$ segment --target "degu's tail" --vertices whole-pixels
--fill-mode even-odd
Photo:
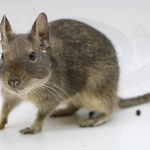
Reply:
[[[144,104],[145,103],[150,102],[150,94],[147,94],[145,95],[133,98],[125,99],[120,98],[119,104],[120,108],[125,108],[135,106],[140,104]]]

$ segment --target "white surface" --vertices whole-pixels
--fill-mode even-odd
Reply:
[[[118,54],[121,70],[119,95],[123,97],[132,97],[150,92],[150,23],[150,2],[147,0],[102,0],[45,0],[23,0],[25,1],[15,0],[10,1],[6,0],[0,0],[0,19],[5,14],[6,14],[13,28],[16,33],[24,33],[30,30],[30,28],[37,16],[41,12],[46,12],[50,21],[61,18],[77,18],[86,22],[97,28],[106,34],[113,42],[116,48]],[[30,104],[26,104],[24,103],[12,112],[9,118],[9,122],[4,131],[0,131],[0,150],[35,150],[42,150],[40,149],[49,150],[103,150],[149,150],[150,146],[149,142],[150,136],[150,104],[148,104],[120,111],[114,115],[108,123],[96,128],[88,128],[84,129],[76,126],[76,121],[83,116],[83,112],[80,113],[71,117],[53,119],[49,119],[45,123],[42,133],[35,135],[21,135],[18,131],[23,128],[30,125],[34,121],[36,109]],[[138,117],[135,114],[136,109],[141,109],[142,115]],[[0,107],[3,101],[0,98]]]

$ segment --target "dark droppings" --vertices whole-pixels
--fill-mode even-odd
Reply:
[[[93,111],[89,112],[89,118],[92,118],[95,113],[96,112]]]
[[[140,110],[136,110],[136,115],[139,116],[141,115],[141,111]]]

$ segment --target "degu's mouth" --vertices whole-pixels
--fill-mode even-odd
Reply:
[[[11,89],[7,88],[8,91],[14,94],[25,94],[26,92],[26,90],[13,89]]]

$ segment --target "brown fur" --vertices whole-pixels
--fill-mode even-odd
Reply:
[[[84,107],[91,111],[94,111],[102,113],[97,118],[79,121],[78,125],[82,127],[96,126],[102,124],[107,121],[118,108],[119,99],[117,94],[119,75],[119,69],[115,49],[107,37],[95,29],[85,24],[78,21],[65,19],[54,21],[50,23],[47,22],[47,18],[45,14],[41,13],[36,20],[33,25],[30,32],[26,34],[14,34],[8,20],[4,15],[1,25],[1,29],[3,53],[3,57],[0,61],[0,76],[2,87],[2,93],[4,100],[1,116],[0,127],[2,130],[7,122],[7,118],[12,109],[24,100],[29,100],[37,106],[38,110],[37,117],[32,126],[21,130],[21,133],[26,134],[33,134],[41,131],[43,122],[47,116],[51,115],[55,116],[68,115],[76,111],[80,108]],[[66,109],[56,110],[55,112],[56,107],[65,102],[67,105]],[[30,60],[29,56],[31,52],[35,52],[35,60]],[[18,81],[15,87],[9,84],[9,80],[14,82]]]

